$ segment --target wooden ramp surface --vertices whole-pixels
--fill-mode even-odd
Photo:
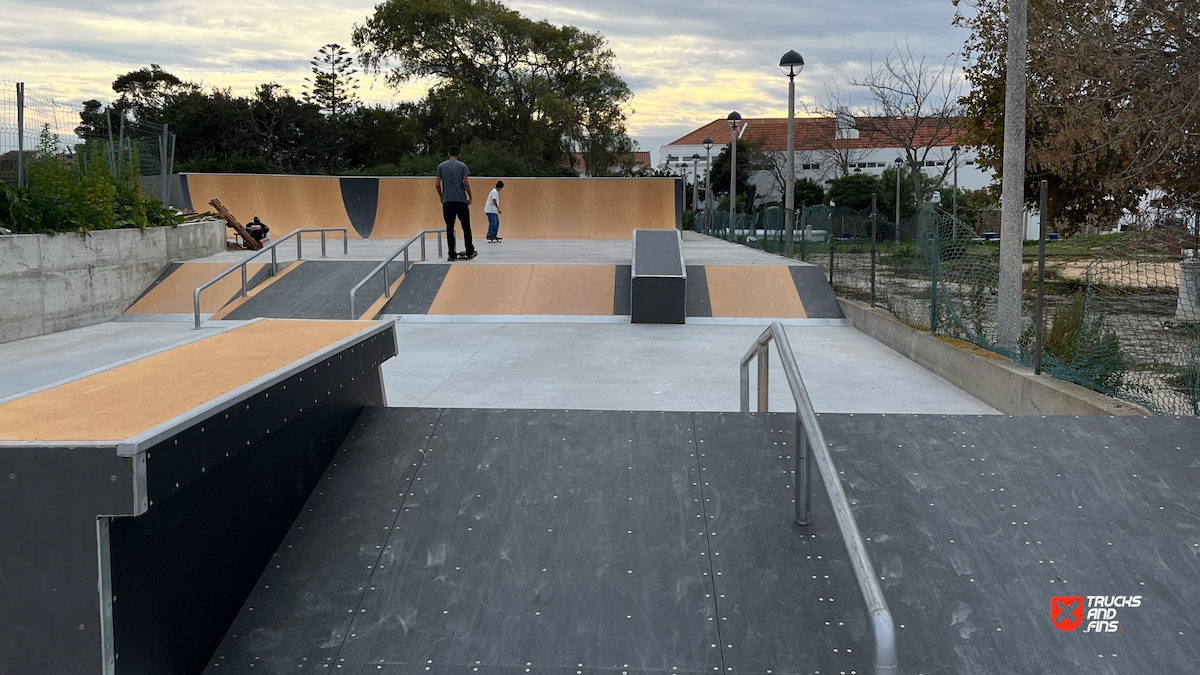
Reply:
[[[451,266],[429,310],[428,314],[498,315],[612,315],[615,278],[615,267],[602,265],[460,265]]]
[[[351,238],[406,239],[423,229],[444,229],[441,203],[431,177],[357,178],[231,174],[186,174],[184,182],[191,202],[203,209],[210,199],[219,199],[233,215],[247,223],[256,215],[271,227],[271,236],[276,239],[300,228],[345,227]],[[501,193],[501,236],[508,239],[629,239],[635,228],[675,228],[677,203],[675,179],[629,178],[496,178],[472,177],[473,202],[470,209],[474,239],[484,240],[488,222],[483,210],[487,195],[499,179],[506,183]],[[346,203],[354,204],[355,220],[372,218],[364,209],[374,208],[373,219],[353,225]],[[376,196],[374,200],[362,198],[368,194]]]
[[[230,265],[223,263],[188,262],[174,266],[142,295],[125,313],[130,314],[185,314],[193,312],[195,289],[229,269]],[[235,273],[225,277],[201,293],[201,310],[206,313],[212,313],[222,308],[241,293],[241,274]],[[246,273],[255,286],[260,281],[256,277],[266,266],[261,263],[251,263]]]
[[[372,322],[263,320],[218,334],[0,405],[0,441],[121,441],[148,430],[286,366],[376,325]]]

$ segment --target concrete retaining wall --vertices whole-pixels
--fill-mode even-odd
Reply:
[[[225,250],[225,225],[223,221],[207,221],[171,227],[93,231],[87,234],[29,235],[0,235],[0,343],[69,329],[112,319],[127,309],[172,262],[213,255]]]
[[[1044,375],[1035,375],[1033,371],[999,355],[963,341],[936,337],[903,324],[885,310],[871,307],[864,303],[839,297],[843,312],[854,327],[1000,411],[1012,415],[1144,415],[1148,413],[1136,405],[1109,397],[1081,386]]]

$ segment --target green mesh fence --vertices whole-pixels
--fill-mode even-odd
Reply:
[[[1169,213],[1156,210],[1125,218],[1126,232],[1050,241],[1046,258],[1042,368],[1048,374],[1136,404],[1157,414],[1200,415],[1200,263],[1195,210],[1179,209]],[[1013,350],[996,345],[997,289],[999,277],[999,240],[994,222],[982,218],[968,225],[935,206],[927,204],[898,228],[881,214],[818,205],[796,211],[795,255],[823,268],[837,294],[886,308],[903,323],[943,336],[971,342],[1028,366],[1033,366],[1037,277],[1037,242],[1025,242],[1020,344]],[[776,253],[783,250],[782,210],[768,209],[753,216],[738,216],[730,228],[728,214],[715,214],[713,235]]]

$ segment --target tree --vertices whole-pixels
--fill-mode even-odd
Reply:
[[[783,199],[785,194],[787,180],[789,180],[788,169],[788,157],[786,151],[782,152],[762,152],[756,160],[770,176],[773,190]],[[811,152],[797,150],[795,156],[791,180],[796,180],[794,174],[801,164],[813,162],[813,156]],[[797,204],[801,202],[797,196]]]
[[[902,49],[898,45],[889,50],[883,62],[873,67],[865,77],[849,79],[850,84],[866,88],[871,104],[867,117],[856,119],[859,132],[875,140],[904,150],[904,160],[910,170],[917,203],[923,202],[926,188],[919,176],[936,149],[941,148],[960,135],[958,119],[960,115],[959,90],[954,65],[948,60],[937,66],[926,63],[925,57],[918,57],[908,45]],[[952,165],[946,162],[936,185],[944,180]]]
[[[747,210],[752,210],[757,189],[752,180],[754,173],[762,168],[767,162],[763,157],[761,142],[738,138],[737,143],[737,190],[739,203]],[[731,160],[730,145],[726,145],[712,161],[710,185],[714,195],[729,195]]]
[[[425,121],[427,150],[441,152],[449,145],[465,145],[477,138],[485,142],[503,141],[518,150],[532,167],[554,167],[564,162],[577,148],[590,156],[588,166],[606,167],[605,155],[627,151],[624,104],[633,96],[616,72],[615,56],[601,35],[543,21],[535,22],[493,0],[386,0],[353,34],[354,46],[361,51],[360,63],[373,72],[385,72],[387,81],[395,86],[419,77],[433,82],[421,104]]]
[[[330,43],[320,48],[311,61],[312,78],[305,78],[306,85],[303,99],[305,103],[314,104],[322,111],[335,117],[348,112],[358,104],[357,93],[358,85],[354,76],[358,71],[353,66],[353,58],[348,55],[348,51],[336,43]]]
[[[801,178],[795,182],[795,190],[794,197],[797,208],[801,206],[812,206],[824,203],[824,189],[822,185],[811,179],[807,178]]]
[[[891,165],[883,171],[879,179],[880,195],[878,207],[883,217],[890,221],[895,219],[897,170],[900,174],[900,190],[901,222],[910,219],[916,213],[918,205],[914,186],[913,173],[907,166],[902,165],[898,167]],[[923,197],[938,189],[939,179],[922,171],[918,171],[917,176],[922,188]]]
[[[837,86],[826,86],[824,104],[805,107],[809,113],[829,121],[829,127],[826,133],[815,140],[816,163],[820,166],[821,176],[826,182],[850,175],[854,165],[871,154],[870,150],[862,148],[858,142],[860,134],[857,123],[848,106],[843,101],[842,93]]]
[[[198,85],[184,81],[178,77],[161,69],[158,64],[151,64],[149,68],[144,68],[126,73],[117,77],[112,84],[112,90],[120,96],[113,106],[115,112],[122,113],[129,113],[134,120],[157,123],[161,121],[162,111],[170,97],[198,90]]]
[[[882,188],[879,178],[869,174],[855,174],[831,181],[828,193],[828,201],[838,206],[858,210],[870,209],[872,202],[872,196],[881,194]]]
[[[1161,187],[1177,198],[1200,193],[1200,173],[1193,168],[1200,163],[1200,101],[1195,94],[1200,74],[1200,14],[1191,0],[1156,0],[1087,2],[1083,0],[1029,0],[1029,35],[1026,204],[1037,204],[1039,180],[1047,179],[1050,187],[1050,208],[1062,231],[1072,232],[1091,219],[1113,222],[1124,209],[1132,209],[1148,188]],[[1007,39],[1004,0],[980,0],[970,3],[974,14],[957,13],[954,23],[970,31],[963,53],[971,62],[963,72],[972,89],[962,100],[967,112],[968,143],[980,148],[979,164],[1000,174],[1004,102],[1004,49]]]
[[[81,139],[96,138],[106,135],[108,130],[108,123],[106,117],[106,108],[99,100],[93,99],[83,102],[80,114],[80,123],[74,130],[76,135]]]

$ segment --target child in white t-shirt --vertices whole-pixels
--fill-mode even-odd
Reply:
[[[498,236],[499,220],[499,216],[501,212],[499,205],[499,191],[504,188],[504,181],[497,181],[495,188],[489,194],[486,201],[484,209],[489,224],[487,235],[487,242],[502,242],[502,238]]]

